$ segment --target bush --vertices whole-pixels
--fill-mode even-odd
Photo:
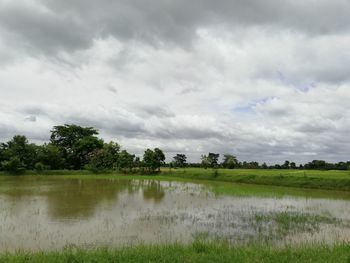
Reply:
[[[44,163],[39,162],[35,164],[34,169],[38,174],[39,172],[39,174],[43,172],[43,171],[48,169],[48,167],[43,164]]]
[[[7,161],[3,161],[1,164],[3,170],[10,173],[15,174],[19,174],[24,172],[25,170],[24,165],[20,160],[18,157],[12,157],[11,159]]]

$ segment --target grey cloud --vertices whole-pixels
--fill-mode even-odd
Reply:
[[[135,107],[135,109],[136,113],[140,115],[141,117],[145,117],[147,118],[151,117],[164,118],[168,118],[175,117],[175,114],[166,108],[164,107],[149,105],[139,105]]]
[[[47,110],[42,106],[23,106],[19,108],[18,111],[22,113],[31,115],[32,116],[45,116],[47,114]]]
[[[197,88],[185,88],[178,93],[180,95],[185,95],[191,93],[196,93],[201,91],[201,89]]]
[[[116,89],[112,84],[111,86],[110,84],[105,87],[108,91],[109,91],[116,94],[118,93],[117,87]]]
[[[30,122],[36,122],[37,120],[36,116],[32,115],[25,117],[24,120]]]
[[[183,0],[173,1],[155,1],[123,0],[115,1],[109,0],[95,1],[91,0],[55,1],[45,1],[37,1],[35,6],[22,5],[10,2],[1,4],[0,19],[2,29],[27,45],[38,50],[55,53],[59,50],[73,51],[86,48],[91,45],[92,39],[103,38],[111,35],[119,39],[136,39],[156,45],[166,42],[188,46],[196,36],[196,30],[200,28],[222,25],[232,28],[251,26],[269,26],[273,28],[304,32],[308,34],[333,34],[339,32],[349,31],[350,15],[350,2],[341,0],[330,1],[322,0],[317,2],[311,1],[298,2],[290,0],[281,2],[277,0],[260,1],[248,0],[223,0],[219,1],[203,0],[187,1]]]

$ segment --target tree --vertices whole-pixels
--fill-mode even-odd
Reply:
[[[65,166],[65,161],[62,153],[58,147],[52,144],[45,144],[38,148],[38,155],[37,160],[44,165],[49,169],[57,170],[59,169],[63,169]]]
[[[201,165],[204,169],[208,169],[206,168],[210,167],[210,160],[207,155],[201,155]]]
[[[7,161],[2,161],[1,165],[3,170],[8,172],[11,173],[15,174],[19,174],[25,171],[25,166],[21,160],[20,160],[18,156],[13,156]]]
[[[88,165],[87,163],[86,168],[94,172],[100,172],[108,170],[112,170],[117,167],[119,158],[120,145],[119,144],[114,142],[109,142],[111,143],[106,143],[104,144],[102,149],[97,149],[90,153],[89,156]]]
[[[283,169],[289,169],[290,167],[290,163],[287,159],[282,166]]]
[[[156,169],[157,167],[158,171],[160,171],[160,167],[165,164],[165,159],[166,159],[164,154],[162,150],[158,148],[155,148],[154,151],[155,157],[155,161]]]
[[[83,127],[76,125],[68,125],[66,124],[62,126],[54,126],[51,135],[50,140],[52,144],[60,148],[66,161],[68,168],[79,169],[83,168],[87,163],[88,159],[88,155],[95,150],[103,148],[103,141],[94,136],[98,134],[97,130],[91,127]]]
[[[223,160],[222,165],[224,168],[231,169],[235,169],[233,168],[237,167],[238,162],[236,156],[229,154],[225,154],[224,156],[224,160]]]
[[[157,170],[160,171],[160,167],[164,164],[165,158],[163,151],[158,148],[153,149],[155,150],[148,149],[144,152],[143,161],[144,165],[148,170],[149,172],[153,172]]]
[[[15,135],[13,139],[2,145],[3,158],[8,161],[12,158],[18,158],[24,169],[33,169],[36,162],[38,146],[34,144],[29,144],[27,139],[25,136],[19,135]],[[15,160],[14,163],[16,162]]]
[[[177,155],[173,157],[174,161],[175,168],[176,167],[185,167],[187,164],[187,158],[185,154],[175,154]]]
[[[121,170],[126,169],[128,168],[130,172],[134,166],[134,161],[135,155],[133,155],[129,153],[125,150],[124,150],[120,152],[118,158],[118,168]]]
[[[218,154],[213,153],[209,153],[208,156],[209,161],[210,163],[210,167],[213,168],[217,168],[218,166],[218,160],[220,155]]]
[[[291,162],[290,165],[291,170],[292,169],[296,169],[297,167],[296,168],[296,163],[295,162]]]

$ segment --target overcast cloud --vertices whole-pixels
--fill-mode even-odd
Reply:
[[[41,143],[48,140],[51,126],[70,123],[97,127],[105,140],[116,140],[129,150],[139,154],[147,147],[162,147],[170,158],[175,153],[185,152],[192,161],[198,161],[201,154],[211,151],[236,154],[240,160],[266,161],[271,163],[289,160],[300,162],[321,159],[332,161],[350,160],[350,40],[350,0],[285,0],[218,0],[162,0],[0,0],[0,141],[8,140],[15,134],[25,134],[31,141]]]

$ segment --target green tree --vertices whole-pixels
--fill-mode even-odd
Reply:
[[[112,170],[116,168],[118,164],[119,157],[120,145],[119,144],[114,142],[109,142],[111,143],[106,143],[104,144],[102,149],[99,149],[95,150],[89,154],[89,161],[87,165],[86,164],[86,168],[93,171],[94,172],[100,172],[108,170]]]
[[[65,166],[65,161],[62,153],[58,147],[52,144],[45,144],[41,146],[40,146],[38,150],[38,156],[37,160],[44,165],[49,169],[57,170],[59,169],[63,169]]]
[[[155,156],[155,160],[156,170],[157,168],[159,172],[160,171],[160,167],[165,164],[165,159],[166,159],[164,154],[162,150],[158,148],[155,148],[154,151]]]
[[[133,155],[129,153],[125,150],[122,150],[119,155],[118,160],[118,168],[121,170],[129,169],[129,171],[133,171],[132,170],[134,166],[134,161],[135,155]]]
[[[236,156],[229,154],[225,154],[224,157],[222,164],[223,167],[229,169],[233,169],[237,167],[238,163]]]
[[[24,169],[33,169],[36,162],[38,146],[34,144],[29,144],[27,139],[25,136],[19,135],[15,135],[13,139],[2,145],[3,157],[4,159],[9,161],[12,158],[18,158],[21,164],[23,165]],[[16,163],[16,161],[13,162]]]
[[[291,170],[292,169],[296,169],[296,163],[295,162],[291,162],[290,165]]]
[[[68,168],[79,169],[83,168],[87,163],[89,154],[95,150],[103,148],[103,141],[94,136],[98,134],[97,130],[91,127],[83,127],[76,125],[70,125],[66,124],[62,126],[54,126],[51,135],[50,140],[52,144],[60,148],[66,161]]]
[[[13,174],[19,174],[25,171],[25,166],[18,156],[14,156],[9,159],[10,160],[2,161],[1,166],[3,170]]]
[[[176,167],[185,167],[187,164],[187,158],[185,154],[175,154],[177,155],[173,157],[173,162],[175,166]]]
[[[148,171],[149,172],[153,172],[157,170],[159,171],[161,166],[164,164],[165,158],[163,151],[158,148],[153,149],[155,150],[148,149],[144,152],[143,161],[144,165]]]
[[[220,155],[215,153],[210,153],[209,152],[208,157],[210,163],[210,167],[212,168],[214,168],[218,167],[218,160]]]
[[[282,166],[283,169],[289,169],[290,167],[290,163],[287,159]]]
[[[208,169],[206,168],[210,167],[210,160],[208,156],[206,155],[201,155],[201,165],[204,169]]]

